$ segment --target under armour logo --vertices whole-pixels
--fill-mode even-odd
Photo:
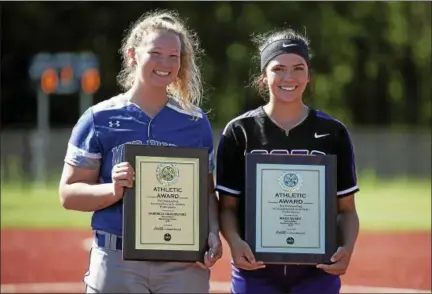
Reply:
[[[116,120],[115,122],[111,121],[109,121],[109,127],[112,128],[113,126],[118,127],[120,127],[120,121]]]

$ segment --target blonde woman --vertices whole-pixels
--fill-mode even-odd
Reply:
[[[91,107],[80,118],[73,130],[69,142],[59,189],[61,203],[66,209],[93,212],[91,226],[95,233],[88,272],[85,276],[86,293],[209,293],[210,267],[221,257],[222,249],[219,234],[218,214],[212,174],[214,167],[212,130],[206,114],[198,107],[202,93],[201,76],[197,61],[199,53],[198,41],[175,12],[153,12],[145,15],[133,25],[121,48],[123,59],[123,68],[119,75],[119,82],[126,92]],[[132,262],[122,260],[122,200],[124,188],[131,187],[135,172],[127,162],[122,162],[124,144],[130,142],[149,145],[154,145],[208,148],[210,172],[209,173],[210,233],[208,237],[209,249],[205,257],[205,264],[170,262]]]

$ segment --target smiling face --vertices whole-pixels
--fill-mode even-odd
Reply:
[[[276,57],[270,61],[266,68],[263,81],[268,87],[271,99],[276,99],[277,102],[291,103],[302,99],[302,95],[306,87],[309,80],[308,66],[305,60],[299,55],[289,53],[291,54],[283,54]]]
[[[179,36],[175,33],[164,30],[150,30],[145,36],[141,45],[137,48],[128,50],[130,57],[135,60],[138,72],[137,77],[140,83],[157,87],[166,87],[176,79],[181,65],[180,59],[181,49],[181,42]]]

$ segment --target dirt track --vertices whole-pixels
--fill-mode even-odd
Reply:
[[[91,236],[89,231],[58,231],[41,230],[37,231],[9,230],[1,230],[1,284],[33,283],[53,283],[80,282],[87,268],[88,258],[88,253],[83,246],[83,241]],[[431,290],[431,232],[409,234],[367,233],[362,232],[359,237],[358,244],[348,272],[343,278],[343,283],[347,285],[354,285]],[[229,260],[230,256],[226,245],[223,259],[212,269],[212,281],[227,282],[230,275]]]

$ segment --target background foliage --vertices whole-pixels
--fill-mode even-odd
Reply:
[[[28,68],[32,56],[41,51],[52,52],[90,50],[97,54],[101,61],[102,86],[94,99],[94,103],[106,99],[120,91],[115,81],[120,65],[119,47],[127,27],[147,10],[157,8],[175,9],[188,20],[189,26],[198,33],[205,53],[202,62],[206,84],[206,101],[204,108],[211,111],[210,119],[215,126],[223,125],[234,116],[261,103],[262,99],[248,86],[251,76],[257,73],[258,67],[253,61],[256,51],[251,41],[251,34],[288,26],[306,33],[310,38],[314,56],[312,63],[314,73],[313,90],[307,101],[313,106],[328,112],[349,124],[364,126],[411,127],[420,128],[432,123],[430,90],[431,64],[431,2],[269,2],[103,2],[93,1],[89,2],[11,2],[2,4],[2,63],[1,69],[2,85],[2,127],[24,126],[34,127],[36,119],[36,93],[29,85]],[[76,95],[56,97],[51,103],[52,110],[51,121],[54,126],[72,126],[79,115]]]

